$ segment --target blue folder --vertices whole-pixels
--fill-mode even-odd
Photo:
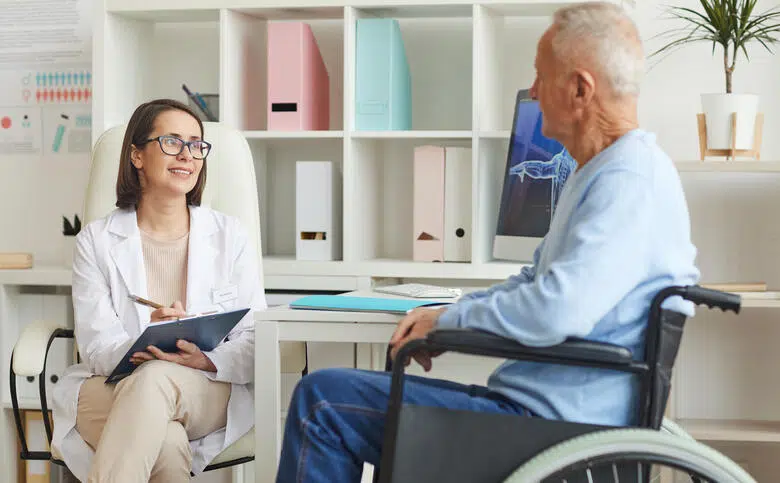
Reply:
[[[229,333],[238,322],[250,311],[249,307],[238,310],[150,324],[133,344],[106,380],[106,384],[116,382],[131,374],[138,366],[129,361],[133,353],[140,352],[146,352],[148,346],[152,345],[165,352],[179,352],[175,342],[181,339],[194,343],[204,352],[213,350]]]
[[[356,21],[356,66],[355,89],[355,130],[410,130],[412,122],[411,91],[411,76],[405,49],[398,20],[389,18],[363,18]]]
[[[395,314],[405,314],[418,307],[444,305],[450,304],[452,302],[440,302],[427,300],[409,299],[364,297],[333,295],[311,295],[293,301],[289,306],[294,309],[340,311],[357,312],[379,312]]]

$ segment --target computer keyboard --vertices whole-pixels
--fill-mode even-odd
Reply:
[[[373,290],[376,292],[415,298],[455,298],[461,296],[462,290],[455,288],[441,287],[432,285],[415,283],[409,283],[399,285],[375,287]]]

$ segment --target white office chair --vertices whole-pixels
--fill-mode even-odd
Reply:
[[[217,122],[204,122],[204,138],[214,145],[207,159],[207,180],[202,199],[202,204],[240,219],[250,234],[250,242],[256,251],[262,278],[261,235],[258,195],[252,154],[246,139],[237,131]],[[29,451],[27,445],[17,401],[16,376],[38,377],[45,430],[50,443],[52,436],[45,391],[45,372],[46,358],[50,344],[56,337],[73,338],[73,330],[63,326],[61,322],[48,320],[33,322],[25,328],[13,349],[10,381],[13,409],[22,450],[19,457],[24,460],[50,460],[56,464],[65,465],[56,456],[44,451]],[[84,208],[83,224],[104,216],[114,209],[116,200],[115,187],[125,126],[118,126],[105,131],[97,141],[92,153],[92,161]],[[254,460],[254,429],[218,455],[204,470],[210,471]],[[293,342],[280,345],[282,372],[307,374],[306,346],[302,343]]]

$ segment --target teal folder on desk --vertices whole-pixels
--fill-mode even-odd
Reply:
[[[405,49],[398,20],[387,18],[363,18],[356,21],[355,129],[360,130],[410,130],[412,122],[411,93],[411,77]]]
[[[381,312],[395,314],[406,314],[411,310],[419,307],[445,305],[452,302],[438,302],[427,300],[364,297],[333,295],[311,295],[293,301],[289,306],[294,309],[367,312]]]

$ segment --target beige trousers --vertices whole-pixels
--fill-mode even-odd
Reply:
[[[82,437],[96,452],[87,482],[139,482],[170,483],[190,481],[191,457],[190,440],[198,439],[226,425],[228,402],[231,390],[231,384],[209,380],[202,372],[170,362],[156,360],[143,363],[130,375],[116,384],[104,385],[105,377],[92,377],[82,384],[79,394],[76,428]]]

